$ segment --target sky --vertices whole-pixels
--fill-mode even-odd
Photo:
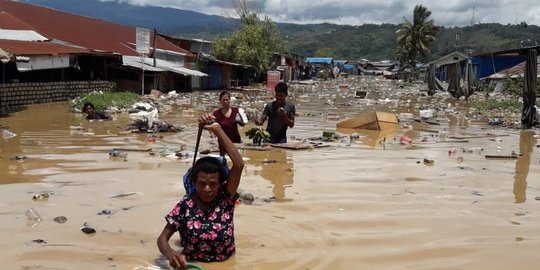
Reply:
[[[414,1],[404,0],[273,0],[253,0],[256,4],[259,13],[267,16],[275,22],[304,24],[325,22],[337,24],[360,25],[368,23],[379,24],[384,23],[401,24],[405,18],[411,20],[414,7],[420,4],[432,12],[431,17],[437,25],[450,27],[455,26],[466,26],[475,23],[486,23],[517,24],[524,22],[530,25],[540,25],[540,1],[536,0],[421,0]],[[108,1],[124,2],[142,6],[146,5],[167,7],[190,10],[212,15],[225,15],[226,10],[230,8],[233,0],[98,0],[103,2]]]

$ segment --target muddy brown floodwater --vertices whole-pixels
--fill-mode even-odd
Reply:
[[[412,269],[538,269],[540,246],[540,159],[536,130],[523,131],[491,127],[479,121],[469,121],[454,113],[440,118],[440,126],[411,122],[412,129],[400,128],[390,132],[357,132],[360,138],[350,142],[347,138],[329,143],[328,147],[309,150],[288,150],[273,148],[267,151],[242,150],[246,164],[240,187],[257,197],[255,205],[238,204],[235,218],[237,254],[225,263],[199,264],[207,269]],[[184,193],[180,179],[190,164],[190,159],[178,159],[166,154],[182,145],[192,150],[196,134],[195,117],[202,112],[187,113],[179,109],[161,116],[167,121],[185,128],[184,132],[160,135],[155,143],[148,143],[146,134],[117,135],[118,129],[129,122],[128,116],[118,114],[112,122],[87,122],[82,115],[67,112],[67,103],[33,105],[25,110],[0,119],[0,124],[16,134],[15,138],[0,138],[0,242],[2,269],[158,269],[165,266],[154,241],[165,223],[164,216]],[[324,98],[308,94],[294,96],[298,114],[296,125],[288,134],[301,139],[321,135],[323,130],[335,130],[336,119],[357,112],[354,106],[328,110]],[[129,151],[126,159],[111,160],[108,153],[112,148],[154,149],[157,155],[152,156],[146,151]],[[31,222],[24,214],[31,207],[43,218],[41,222]],[[510,155],[512,151],[520,155],[514,159],[486,159],[485,155]],[[215,140],[205,133],[202,139],[202,149],[215,146]],[[86,235],[79,229],[86,223],[96,229],[96,234]],[[401,134],[412,138],[412,145],[399,144]],[[31,197],[40,192],[48,192],[50,197],[35,200]],[[60,215],[68,218],[64,224],[52,220]],[[402,109],[388,108],[397,113]]]

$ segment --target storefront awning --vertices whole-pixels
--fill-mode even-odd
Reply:
[[[178,63],[173,62],[159,59],[155,59],[156,62],[156,66],[153,65],[154,59],[152,58],[144,58],[144,68],[142,62],[142,58],[138,56],[123,56],[123,65],[146,70],[147,71],[159,72],[163,72],[168,71],[187,76],[194,76],[198,77],[209,76],[202,72],[195,70],[190,69],[183,67]]]
[[[18,72],[23,72],[37,70],[53,69],[66,68],[73,66],[74,61],[70,61],[70,55],[59,55],[55,56],[47,55],[38,55],[34,56],[16,56],[16,64]]]

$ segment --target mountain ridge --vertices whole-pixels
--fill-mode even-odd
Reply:
[[[159,31],[169,35],[210,40],[218,36],[226,36],[233,32],[239,25],[239,20],[230,19],[215,15],[209,15],[193,11],[162,7],[140,6],[117,2],[102,2],[95,0],[18,0],[22,2],[43,6],[80,15],[101,19],[115,23],[151,29],[155,28]],[[342,59],[394,60],[396,56],[396,37],[395,33],[401,25],[391,24],[338,25],[328,23],[312,24],[275,23],[281,33],[289,52],[305,56],[315,56],[316,51],[322,48],[329,48],[335,53],[326,56]],[[431,48],[431,55],[424,61],[428,62],[455,51],[464,52],[471,49],[474,54],[526,46],[533,46],[538,44],[537,39],[540,35],[540,27],[523,23],[513,25],[503,25],[496,23],[477,24],[463,27],[450,27],[438,26],[440,30]]]

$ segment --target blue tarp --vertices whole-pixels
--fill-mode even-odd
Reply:
[[[345,64],[344,67],[344,69],[349,70],[354,69],[355,65],[349,64]]]
[[[315,64],[333,64],[333,58],[306,58],[306,62],[308,63]]]

